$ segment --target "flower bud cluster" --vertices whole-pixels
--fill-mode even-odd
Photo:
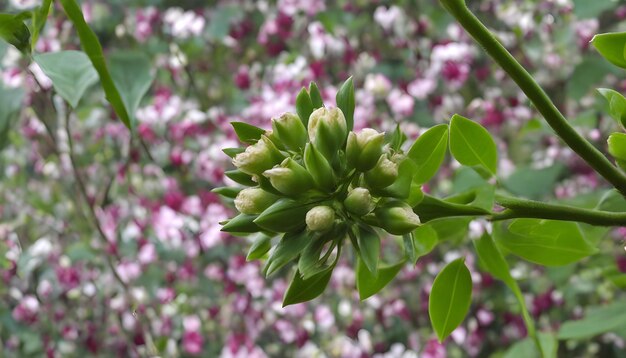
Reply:
[[[248,187],[238,192],[234,199],[235,206],[241,214],[226,222],[222,230],[235,233],[261,232],[271,235],[283,234],[283,238],[269,255],[268,265],[273,273],[278,261],[300,258],[299,270],[305,278],[327,266],[328,255],[321,251],[323,247],[340,247],[346,237],[360,231],[353,228],[367,226],[375,228],[372,232],[383,230],[392,235],[407,235],[420,225],[419,218],[405,201],[407,191],[403,187],[411,184],[411,180],[402,180],[403,175],[413,175],[402,171],[402,162],[407,159],[403,152],[386,143],[385,133],[369,128],[353,131],[341,108],[322,106],[310,111],[308,118],[301,118],[303,110],[298,109],[298,114],[286,113],[272,120],[271,132],[258,129],[256,139],[251,142],[249,137],[239,135],[241,140],[252,144],[245,148],[235,149],[232,162],[237,169],[230,178],[237,178]],[[301,251],[290,257],[277,257],[284,254],[281,245],[292,236],[304,241]]]

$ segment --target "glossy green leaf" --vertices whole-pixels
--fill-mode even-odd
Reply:
[[[75,0],[59,0],[66,14],[73,24],[80,38],[81,46],[91,61],[99,76],[101,84],[107,99],[121,120],[129,129],[134,130],[128,111],[120,94],[110,74],[104,58],[102,47],[96,35],[87,24],[85,20],[80,7]]]
[[[576,223],[563,221],[531,219],[516,219],[509,225],[508,230],[504,230],[498,224],[494,228],[494,236],[501,245],[512,253],[531,262],[547,266],[554,266],[565,265],[575,262],[598,251],[588,243],[583,236],[580,229]]]
[[[353,129],[354,121],[355,99],[354,86],[352,77],[350,77],[342,85],[337,93],[336,97],[336,101],[337,107],[341,109],[345,117],[348,131],[350,131]]]
[[[433,284],[429,299],[429,312],[431,323],[441,343],[446,338],[447,338],[458,325],[461,324],[468,312],[471,302],[472,282],[470,273],[464,263],[464,258],[460,258],[448,264],[436,277]]]
[[[413,144],[409,150],[407,156],[413,160],[417,166],[416,172],[414,180],[419,184],[426,183],[436,174],[444,159],[447,150],[448,140],[448,124],[440,124],[429,129],[421,135]]]
[[[309,88],[309,93],[313,106],[315,109],[319,108],[324,107],[323,100],[320,92],[315,82],[311,82]]]
[[[416,264],[417,260],[416,249],[414,245],[414,238],[411,232],[408,234],[404,234],[402,237],[403,241],[403,245],[406,259],[413,264]]]
[[[98,75],[88,57],[85,53],[78,51],[61,51],[34,55],[33,58],[43,71],[52,81],[55,91],[69,103],[75,109],[87,88],[98,82]]]
[[[255,215],[239,214],[225,223],[220,231],[232,233],[252,233],[259,232],[261,229],[253,221],[258,217]]]
[[[378,234],[370,228],[366,226],[359,227],[359,233],[357,237],[357,240],[360,251],[360,256],[361,260],[373,276],[376,277],[378,273],[378,264],[380,253],[381,240]]]
[[[150,59],[140,52],[120,52],[109,56],[110,72],[113,80],[119,92],[131,121],[132,127],[136,127],[136,112],[139,107],[141,101],[151,86],[154,79],[154,75],[151,69],[151,64]]]
[[[412,236],[413,242],[413,246],[415,250],[415,255],[416,259],[426,255],[432,251],[436,246],[438,242],[438,236],[436,231],[429,225],[422,225],[413,231]]]
[[[626,32],[622,32],[618,33],[607,33],[595,35],[591,41],[591,43],[604,58],[616,66],[623,68],[626,68]]]
[[[305,217],[310,207],[310,206],[288,199],[280,199],[260,214],[255,221],[257,225],[265,229],[276,232],[290,232],[305,226]]]
[[[326,245],[330,241],[326,235],[322,236],[314,235],[309,243],[301,253],[300,259],[298,261],[298,271],[304,280],[326,269],[327,268],[326,263],[328,259],[328,256],[322,254],[323,250],[326,254],[335,247],[333,244]],[[324,251],[325,248],[328,251]]]
[[[262,258],[271,248],[271,237],[266,235],[261,234],[254,242],[250,248],[246,257],[246,260],[249,261],[256,260]]]
[[[609,103],[609,113],[614,120],[623,127],[626,127],[626,98],[620,93],[614,90],[605,88],[599,88],[598,91]]]
[[[251,176],[239,170],[235,169],[236,170],[232,170],[224,172],[225,177],[226,176],[237,183],[238,183],[245,186],[256,186],[257,182],[253,181]]]
[[[306,230],[304,231],[284,234],[274,250],[270,255],[264,269],[267,277],[290,262],[297,258],[310,242],[312,239]]]
[[[497,167],[497,150],[495,142],[487,130],[477,123],[464,117],[455,114],[452,118],[450,124],[450,150],[455,159],[460,163],[467,166],[479,166],[495,176]]]
[[[212,192],[227,198],[235,199],[237,195],[242,189],[240,188],[232,187],[228,186],[226,187],[220,187],[212,189],[211,192]]]
[[[608,145],[608,150],[611,155],[615,158],[620,165],[626,162],[626,133],[616,132],[610,135],[607,141]]]
[[[285,294],[283,301],[283,307],[312,300],[322,294],[329,282],[333,272],[334,266],[331,266],[325,270],[314,275],[306,280],[302,278],[299,272],[296,273]]]
[[[249,124],[244,122],[233,121],[231,124],[237,136],[241,142],[249,144],[253,144],[257,142],[266,131],[263,129]]]
[[[382,266],[378,268],[378,274],[374,276],[362,261],[358,259],[356,273],[356,283],[359,294],[360,300],[364,300],[377,293],[393,280],[393,279],[405,265],[404,261],[388,266]]]
[[[52,0],[44,0],[41,6],[37,10],[33,12],[33,25],[32,23],[33,30],[31,38],[31,49],[34,50],[39,37],[39,35],[44,26],[45,26],[52,3]]]
[[[605,306],[593,307],[589,308],[583,318],[579,320],[569,321],[562,324],[558,333],[558,339],[583,339],[590,338],[597,335],[615,330],[623,326],[626,321],[626,302],[618,301]]]
[[[312,104],[311,98],[306,88],[302,88],[297,97],[296,98],[296,112],[306,128],[307,127],[309,118],[314,109],[313,102]]]
[[[23,21],[24,16],[11,14],[0,13],[0,38],[17,48],[20,51],[26,53],[30,52],[30,31]]]

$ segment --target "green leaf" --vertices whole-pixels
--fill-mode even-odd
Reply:
[[[304,280],[326,269],[325,265],[329,256],[322,255],[322,252],[325,248],[326,243],[330,241],[327,235],[320,236],[315,234],[309,242],[309,243],[301,253],[300,258],[298,261],[298,271]],[[334,249],[335,245],[331,244],[327,249],[326,253]]]
[[[249,144],[253,144],[260,140],[261,136],[265,134],[266,131],[263,129],[249,124],[244,122],[233,121],[231,124],[234,129],[236,134],[241,142]]]
[[[38,9],[38,11],[33,11],[33,32],[31,38],[31,49],[34,50],[38,41],[39,35],[45,24],[47,20],[50,9],[52,4],[52,0],[44,0],[42,4]]]
[[[308,124],[309,117],[314,110],[314,107],[309,94],[306,89],[307,88],[302,88],[298,95],[296,99],[296,112],[306,128]]]
[[[243,15],[243,9],[240,7],[232,5],[227,5],[216,9],[208,22],[206,31],[210,38],[216,40],[221,40],[227,36],[229,32],[232,23]]]
[[[478,123],[456,114],[452,118],[450,124],[450,150],[455,159],[460,163],[467,166],[478,166],[486,170],[493,175],[496,175],[497,163],[497,150],[495,142],[487,130]]]
[[[438,242],[438,236],[436,231],[429,225],[422,225],[413,231],[412,235],[413,241],[413,246],[415,250],[415,255],[416,259],[426,255],[432,251]]]
[[[305,216],[311,206],[288,199],[280,199],[264,211],[258,217],[254,222],[259,226],[265,229],[276,232],[290,232],[305,226]]]
[[[236,155],[245,151],[245,148],[224,148],[223,147],[222,152],[231,158],[234,158]]]
[[[502,185],[509,191],[514,194],[532,199],[540,199],[547,195],[553,193],[555,185],[566,167],[559,163],[546,168],[536,169],[529,166],[520,166],[509,176],[502,180]]]
[[[480,216],[489,214],[489,211],[482,208],[468,205],[454,203],[435,198],[435,197],[425,194],[423,198],[414,208],[415,213],[419,216],[421,221],[425,223],[435,219],[457,216]]]
[[[436,277],[433,284],[429,299],[429,312],[431,323],[438,337],[440,342],[450,335],[455,328],[463,321],[469,310],[471,301],[472,285],[471,275],[464,263],[464,258],[460,258],[448,264]]]
[[[591,89],[602,82],[607,75],[611,73],[618,75],[622,71],[598,56],[588,55],[583,57],[583,61],[579,63],[569,77],[566,86],[566,97],[576,101],[581,99],[585,95],[589,94]]]
[[[494,236],[501,245],[512,253],[531,262],[547,266],[556,266],[565,265],[575,262],[598,251],[585,240],[577,224],[572,222],[532,219],[516,219],[509,225],[508,230],[503,230],[498,224],[494,228]]]
[[[150,59],[140,52],[120,52],[109,56],[109,63],[112,78],[118,90],[130,118],[132,127],[136,127],[136,113],[141,101],[151,86],[155,76],[151,70],[151,64]]]
[[[355,99],[354,86],[352,77],[349,77],[343,84],[339,90],[336,95],[336,99],[337,107],[341,109],[345,117],[348,131],[350,131],[353,129],[354,121]]]
[[[376,232],[367,226],[360,226],[357,240],[360,251],[360,257],[362,261],[374,277],[376,277],[378,273],[378,262],[380,254],[380,250],[381,242],[380,238]]]
[[[250,248],[246,257],[246,260],[249,261],[256,260],[262,258],[271,248],[271,237],[263,234],[257,237],[253,244]]]
[[[411,234],[406,234],[402,236],[403,240],[403,245],[406,259],[414,265],[416,264],[417,260],[416,249],[414,244],[415,244],[413,233],[409,233]]]
[[[572,321],[568,321],[562,324],[558,334],[558,339],[586,339],[603,333],[612,331],[623,326],[626,321],[626,302],[618,301],[605,306],[592,307],[588,309],[583,319]]]
[[[626,165],[626,133],[616,132],[610,135],[608,139],[608,150],[611,155],[615,158],[619,166],[625,169]]]
[[[391,148],[395,151],[400,151],[401,148],[404,142],[407,140],[407,136],[403,133],[400,127],[400,124],[398,123],[392,135],[391,136],[389,143]]]
[[[294,260],[305,248],[311,240],[311,238],[306,230],[294,233],[288,233],[284,234],[280,241],[268,259],[264,271],[267,277],[288,263]]]
[[[26,53],[30,52],[30,31],[23,21],[23,15],[17,15],[2,13],[0,13],[0,38],[17,48],[20,52]]]
[[[414,143],[409,150],[407,156],[417,164],[416,174],[414,179],[419,185],[428,182],[436,173],[444,160],[448,143],[448,124],[440,124],[429,129],[421,135]]]
[[[55,91],[69,103],[75,109],[87,88],[98,82],[98,75],[86,54],[79,51],[61,51],[57,52],[38,54],[33,56],[34,61],[40,66],[42,70],[52,81]]]
[[[356,284],[360,300],[364,300],[377,293],[393,280],[393,279],[405,265],[404,261],[388,266],[381,266],[378,270],[378,274],[374,276],[362,261],[358,259],[356,274]]]
[[[225,223],[220,231],[232,233],[254,233],[262,230],[253,222],[258,217],[255,215],[239,214]]]
[[[626,98],[620,93],[614,90],[610,89],[603,88],[599,88],[598,91],[609,103],[609,113],[614,120],[624,128],[626,128]]]
[[[573,0],[574,6],[574,13],[578,19],[596,18],[603,12],[615,8],[619,3],[618,1],[608,0],[599,1],[581,0]]]
[[[101,84],[107,99],[121,120],[129,129],[134,130],[128,111],[120,94],[110,74],[105,61],[101,45],[98,38],[88,25],[85,20],[80,7],[75,0],[60,0],[66,14],[73,24],[79,36],[82,48],[91,61],[99,76]]]
[[[251,176],[239,170],[235,169],[236,170],[232,170],[224,172],[225,177],[226,176],[237,183],[238,183],[245,186],[256,186],[257,182],[253,181]]]
[[[297,271],[285,294],[283,301],[283,307],[312,300],[322,294],[329,282],[334,268],[334,265],[325,270],[316,274],[305,280],[301,276],[299,272]]]
[[[211,190],[211,192],[218,194],[227,198],[235,199],[237,195],[242,189],[243,188],[227,187],[219,187]]]
[[[506,353],[505,352],[504,358],[556,358],[557,356],[558,343],[553,335],[548,333],[539,333],[538,336],[543,352],[543,356],[538,350],[534,340],[530,336],[512,345]]]
[[[412,160],[406,158],[400,162],[398,166],[398,176],[393,184],[383,189],[374,190],[373,187],[370,191],[376,195],[382,196],[386,196],[401,199],[407,199],[411,193],[411,187],[415,171],[416,165]]]
[[[311,82],[309,88],[309,92],[313,107],[315,109],[319,108],[324,107],[323,100],[320,92],[315,82]]]
[[[8,134],[14,122],[14,120],[19,114],[22,104],[22,100],[24,96],[24,91],[19,88],[6,88],[0,83],[0,149],[4,148],[8,143]]]
[[[616,66],[623,68],[626,68],[626,58],[625,54],[626,48],[626,32],[621,32],[619,33],[607,33],[595,35],[591,41],[591,43],[604,58]]]

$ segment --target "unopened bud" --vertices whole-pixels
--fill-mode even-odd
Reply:
[[[278,197],[260,188],[247,188],[240,191],[237,195],[234,201],[235,206],[238,211],[244,214],[252,215],[259,214],[273,204],[278,198]]]
[[[365,128],[357,133],[351,131],[348,135],[346,150],[348,165],[360,171],[364,172],[373,168],[376,164],[382,152],[382,148],[384,143],[384,133],[380,133],[373,129],[369,128]]]
[[[267,177],[274,188],[286,195],[295,195],[300,194],[310,189],[313,185],[313,181],[310,175],[305,168],[289,157],[282,162],[280,166],[264,171],[263,176]]]
[[[344,205],[348,211],[356,215],[362,216],[367,214],[372,211],[375,207],[375,203],[373,202],[372,197],[368,189],[359,187],[350,191],[347,197],[344,201]]]
[[[307,212],[305,221],[309,230],[314,231],[324,231],[328,230],[333,227],[335,216],[334,210],[328,206],[316,206],[311,209]]]
[[[316,186],[320,189],[326,192],[332,192],[335,188],[335,176],[332,168],[327,159],[317,150],[313,144],[309,143],[305,146],[304,156],[304,160],[306,168],[311,175]]]
[[[386,155],[383,154],[378,161],[375,167],[369,171],[365,173],[365,179],[368,185],[369,185],[373,188],[380,189],[384,188],[394,183],[394,182],[398,176],[398,164],[388,159]]]
[[[322,107],[317,109],[310,115],[308,125],[308,135],[311,143],[314,143],[319,151],[329,160],[333,158],[338,150],[344,146],[347,134],[347,124],[343,112],[338,108],[330,108]]]
[[[420,225],[420,220],[418,216],[409,205],[401,201],[394,200],[387,203],[381,207],[375,210],[375,214],[379,221],[382,228],[388,232],[395,235],[402,235],[410,233]]]
[[[285,113],[278,117],[272,119],[272,125],[273,131],[286,148],[296,151],[304,147],[307,141],[307,131],[299,117],[295,114],[291,113]]]
[[[280,162],[284,157],[272,142],[264,134],[256,143],[247,147],[244,152],[237,154],[232,161],[236,167],[245,173],[252,175],[257,175],[262,173],[266,170],[271,168],[276,164]]]

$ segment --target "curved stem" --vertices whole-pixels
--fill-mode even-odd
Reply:
[[[567,120],[533,78],[468,8],[463,0],[439,0],[448,12],[455,17],[460,24],[509,75],[526,95],[560,138],[598,173],[614,186],[621,194],[626,195],[626,175],[616,167],[597,149],[574,130]]]
[[[626,226],[626,213],[622,213],[585,209],[566,205],[556,204],[551,204],[530,200],[501,196],[497,196],[496,202],[507,209],[501,213],[497,213],[491,216],[491,220],[496,221],[517,218],[533,218],[581,222],[598,226]]]

